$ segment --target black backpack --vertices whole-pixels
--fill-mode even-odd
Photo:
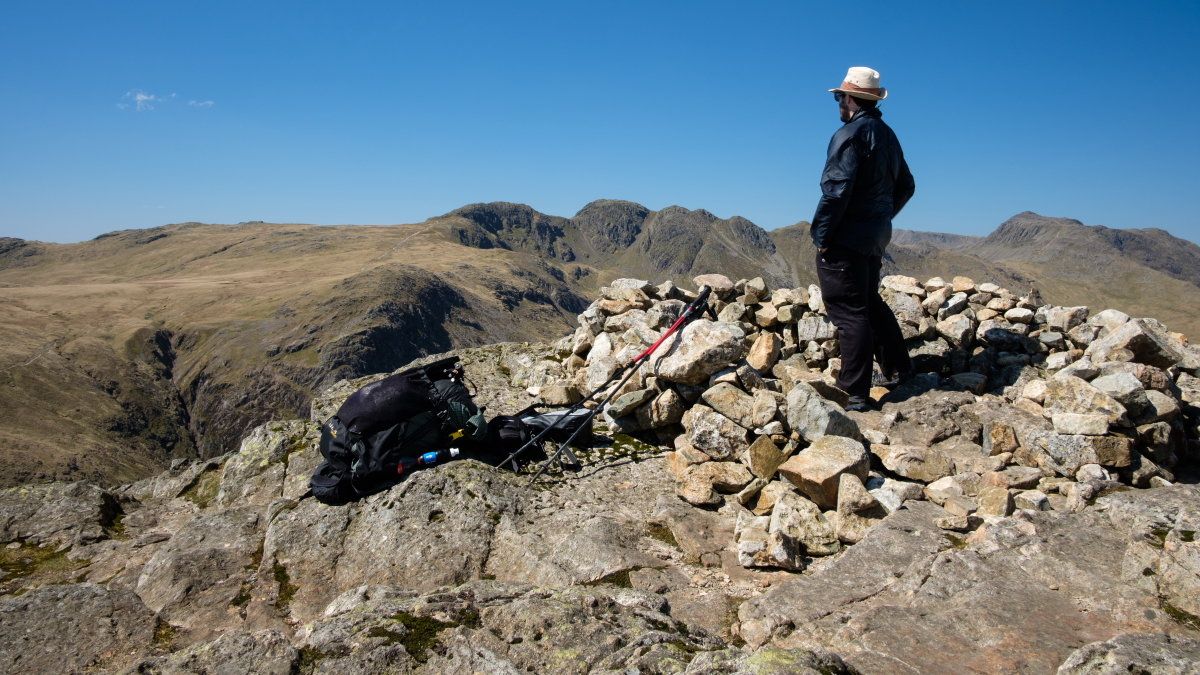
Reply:
[[[310,487],[314,497],[327,504],[343,504],[386,489],[400,481],[404,468],[412,463],[409,459],[426,452],[442,449],[458,443],[482,440],[488,430],[481,411],[474,403],[463,382],[463,372],[456,356],[424,366],[409,369],[366,385],[347,398],[335,415],[322,425],[320,451],[324,459],[311,476]]]
[[[500,452],[500,456],[492,455],[493,460],[501,461],[511,453],[519,449],[546,429],[554,427],[542,438],[546,441],[561,443],[574,436],[571,445],[577,448],[586,449],[591,447],[593,438],[592,417],[589,410],[584,409],[564,410],[541,412],[538,406],[533,405],[515,414],[496,416],[489,421],[485,442],[488,447]],[[518,459],[521,463],[542,461],[549,458],[540,443],[526,449],[510,468],[519,471]]]

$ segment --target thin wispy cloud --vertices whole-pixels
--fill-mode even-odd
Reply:
[[[126,92],[122,98],[122,102],[118,103],[118,108],[125,109],[133,109],[138,112],[154,110],[156,105],[164,101],[163,97],[140,90],[132,90]]]
[[[125,93],[117,104],[118,108],[122,110],[132,110],[138,112],[145,112],[154,110],[161,105],[172,103],[179,98],[177,92],[164,95],[153,94],[142,90],[130,90]],[[204,99],[190,99],[186,102],[189,107],[205,109],[215,106],[215,101]]]

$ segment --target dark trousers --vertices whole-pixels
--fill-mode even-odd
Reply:
[[[877,358],[885,375],[909,371],[912,367],[896,317],[878,293],[882,260],[876,256],[869,256],[841,247],[831,247],[824,255],[818,252],[816,258],[818,278],[828,317],[838,328],[842,364],[837,386],[853,396],[867,397],[871,388],[872,358]]]

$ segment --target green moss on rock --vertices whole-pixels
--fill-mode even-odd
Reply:
[[[286,610],[290,605],[298,589],[291,582],[286,567],[276,560],[273,565],[273,575],[278,585],[278,605],[280,609]]]
[[[431,618],[421,617],[404,612],[389,617],[404,626],[405,630],[397,639],[413,659],[420,663],[424,663],[428,659],[428,651],[436,645],[438,633],[444,629],[458,626],[460,624],[442,622]]]
[[[198,475],[184,491],[182,497],[191,501],[201,508],[207,508],[215,499],[219,490],[223,471],[218,467],[207,468],[199,475]]]
[[[647,535],[652,538],[662,542],[677,549],[681,548],[678,542],[669,528],[663,525],[656,524],[652,524],[647,527]]]
[[[17,594],[32,587],[76,581],[76,572],[90,564],[89,560],[71,560],[66,550],[59,551],[50,546],[42,547],[21,543],[20,546],[0,548],[0,569],[3,573],[3,577],[0,581],[0,595]]]

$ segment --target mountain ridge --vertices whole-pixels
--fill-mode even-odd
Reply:
[[[569,331],[584,299],[616,276],[687,282],[696,274],[718,271],[736,279],[762,276],[771,287],[804,287],[816,281],[813,250],[805,222],[768,231],[741,217],[719,218],[707,210],[672,206],[655,211],[633,202],[600,198],[568,218],[543,214],[522,203],[472,203],[420,223],[378,226],[320,226],[253,222],[234,224],[181,223],[106,233],[89,241],[66,245],[0,238],[0,296],[10,307],[9,321],[0,328],[0,405],[15,412],[0,428],[7,470],[0,482],[79,477],[129,481],[176,458],[222,454],[261,420],[297,413],[316,389],[334,380],[384,372],[423,354],[510,340],[543,340]],[[1195,285],[1138,262],[1175,241],[1047,219],[1027,212],[1006,221],[1007,230],[990,241],[899,232],[883,273],[920,277],[967,275],[1025,292],[1036,286],[1051,303],[1106,306],[1161,319],[1176,330],[1200,335]],[[1046,264],[1005,243],[1023,231],[1056,234],[1055,259]],[[1170,260],[1181,276],[1191,275],[1194,257],[1190,249]],[[1087,259],[1071,259],[1071,234],[1083,235]]]

